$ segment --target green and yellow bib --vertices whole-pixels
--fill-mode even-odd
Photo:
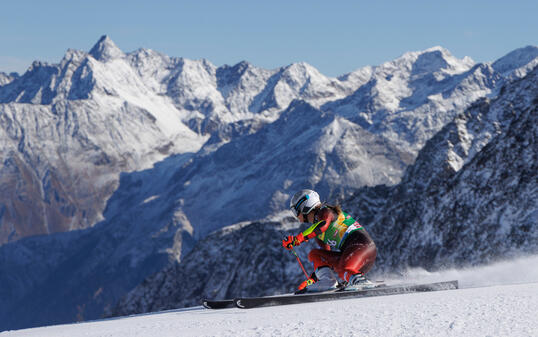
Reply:
[[[345,212],[343,212],[338,215],[337,219],[333,220],[329,226],[326,231],[318,235],[317,234],[317,238],[323,242],[328,245],[333,249],[340,249],[348,235],[353,232],[358,230],[362,230],[363,228],[358,222]],[[302,234],[306,236],[312,232],[321,222],[316,223],[304,232]]]

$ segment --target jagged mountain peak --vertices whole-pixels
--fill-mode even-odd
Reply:
[[[274,86],[272,89],[272,98],[278,107],[285,109],[294,98],[307,100],[312,104],[318,107],[325,102],[342,97],[350,93],[356,88],[351,83],[345,84],[334,78],[330,78],[319,72],[316,68],[309,64],[304,62],[298,62],[279,69],[274,76]]]
[[[70,61],[79,60],[87,56],[87,53],[83,51],[70,48],[66,51],[61,63],[66,61]]]
[[[127,55],[128,59],[132,62],[134,61],[133,65],[138,66],[140,62],[147,62],[147,60],[149,60],[157,58],[163,58],[170,59],[170,57],[166,55],[160,53],[151,49],[145,48],[140,48],[132,52]]]
[[[316,71],[317,73],[317,69],[311,65],[305,62],[295,62],[297,63],[292,63],[287,66],[286,66],[283,68],[289,71],[302,71],[306,72],[311,71]]]
[[[538,46],[529,45],[525,47],[517,49],[509,53],[492,63],[492,68],[506,76],[510,75],[512,72],[516,71],[520,68],[525,68],[529,69],[533,67],[538,64]],[[522,77],[520,73],[518,77]]]
[[[147,86],[153,87],[156,92],[160,92],[161,90],[162,83],[181,62],[181,58],[175,58],[150,49],[140,48],[127,55],[127,60],[131,67],[136,71]]]
[[[366,66],[355,70],[351,72],[338,77],[338,80],[345,82],[351,82],[358,83],[357,88],[361,84],[363,84],[367,82],[371,77],[374,72],[375,67],[373,66]]]
[[[31,65],[28,69],[27,72],[32,72],[44,67],[48,67],[52,65],[47,62],[37,60],[34,60]]]
[[[232,66],[228,65],[224,65],[216,69],[216,74],[218,85],[222,88],[226,86],[232,85],[236,85],[239,80],[244,76],[247,71],[256,69],[248,61],[242,61]]]
[[[20,75],[16,72],[12,72],[9,74],[3,73],[5,72],[0,72],[0,86],[2,86],[10,83],[14,80],[18,78]]]
[[[315,67],[305,62],[296,62],[298,63],[293,63],[287,66],[282,68],[282,76],[285,77],[294,78],[304,80],[311,78],[321,78],[326,79],[327,77],[319,72]]]
[[[252,67],[253,67],[252,64],[245,60],[243,60],[234,65],[230,66],[231,65],[224,65],[218,68],[219,71],[234,73],[238,74],[242,74],[248,69]]]
[[[126,56],[125,55],[110,38],[109,36],[103,35],[99,40],[92,48],[89,53],[91,55],[96,59],[100,61],[107,61],[111,59],[118,58]]]
[[[460,59],[452,55],[448,49],[440,46],[435,46],[422,51],[413,51],[404,53],[402,56],[392,61],[382,64],[379,68],[392,68],[395,64],[404,71],[409,71],[413,75],[425,73],[431,73],[441,71],[452,74],[464,72],[471,68],[475,63],[470,57],[466,56],[464,58]]]

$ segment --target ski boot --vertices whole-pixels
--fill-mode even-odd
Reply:
[[[368,289],[376,287],[377,285],[369,280],[362,273],[358,273],[351,276],[346,286],[343,290],[346,291],[354,291]]]
[[[313,272],[310,276],[309,278],[304,281],[298,286],[298,290],[294,293],[297,294],[298,294],[306,292],[306,287],[311,285],[315,283],[317,280],[315,273]]]
[[[312,284],[306,286],[303,292],[318,292],[329,291],[338,289],[339,284],[332,270],[328,267],[320,267],[315,271],[314,275],[316,281]]]

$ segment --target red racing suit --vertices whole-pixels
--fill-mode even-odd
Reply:
[[[337,273],[342,280],[349,281],[349,277],[359,272],[365,274],[373,267],[377,252],[376,245],[366,231],[361,225],[345,212],[337,213],[333,207],[327,206],[323,206],[317,210],[314,216],[314,224],[308,229],[301,234],[307,240],[315,237],[318,244],[322,249],[313,249],[308,256],[309,260],[313,262],[315,269],[324,266],[329,266]]]

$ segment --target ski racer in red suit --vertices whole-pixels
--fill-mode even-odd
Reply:
[[[316,238],[318,244],[322,249],[312,249],[307,257],[313,262],[315,271],[310,279],[301,284],[300,290],[305,287],[307,292],[325,291],[337,288],[339,284],[333,272],[337,274],[346,286],[345,290],[354,290],[374,287],[374,283],[365,278],[364,274],[373,267],[377,251],[375,243],[363,227],[349,215],[341,210],[339,206],[323,205],[320,201],[319,195],[314,191],[306,189],[298,192],[293,196],[290,202],[290,208],[299,221],[314,224],[309,228],[296,236],[289,236],[282,241],[282,245],[289,250],[310,239]]]

